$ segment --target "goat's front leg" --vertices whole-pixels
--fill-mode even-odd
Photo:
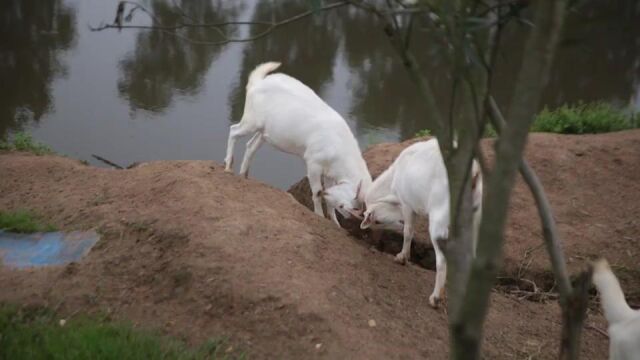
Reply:
[[[449,225],[448,212],[440,215],[434,214],[429,219],[430,224],[429,225],[430,238],[435,252],[436,260],[436,276],[434,289],[429,298],[429,303],[433,308],[437,307],[444,294],[447,271],[446,259],[438,243],[439,240],[448,239],[448,229]]]
[[[403,234],[403,246],[401,252],[396,255],[395,260],[397,263],[404,264],[409,260],[410,256],[411,245],[414,234],[414,228],[415,214],[412,209],[403,204],[402,207],[402,212],[404,221]]]
[[[307,164],[307,175],[311,190],[312,194],[312,199],[314,207],[314,212],[318,215],[324,217],[322,206],[322,168],[314,164]]]

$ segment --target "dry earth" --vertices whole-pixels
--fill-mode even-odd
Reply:
[[[446,312],[427,307],[427,296],[433,285],[434,273],[416,265],[398,266],[387,253],[370,249],[368,244],[307,210],[288,194],[258,182],[223,173],[221,165],[203,161],[167,161],[146,163],[125,171],[89,167],[67,158],[3,152],[0,156],[0,210],[28,209],[65,230],[96,228],[104,237],[84,260],[66,266],[18,271],[0,267],[0,302],[50,306],[67,316],[81,312],[100,312],[174,335],[195,344],[213,337],[229,336],[234,349],[243,349],[252,358],[446,359],[448,342]],[[560,224],[572,270],[579,269],[586,259],[602,254],[631,275],[638,273],[638,210],[640,195],[640,130],[614,134],[579,137],[532,135],[527,156],[546,186]],[[558,306],[553,302],[530,302],[496,290],[492,296],[492,304],[485,332],[484,350],[486,359],[556,358],[560,328]],[[542,249],[531,251],[529,259],[523,254],[540,243],[539,226],[525,188],[519,183],[512,203],[513,213],[509,223],[505,267],[510,274],[526,260],[526,274],[544,279],[548,266]],[[608,340],[596,330],[586,329],[583,341],[584,359],[606,358]],[[374,174],[406,145],[380,145],[366,153]],[[622,280],[626,290],[634,295],[640,292],[637,276]],[[605,329],[603,317],[596,311],[590,311],[588,324]]]

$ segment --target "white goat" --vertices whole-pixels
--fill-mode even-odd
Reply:
[[[603,259],[594,262],[593,282],[600,293],[601,301],[605,317],[610,325],[608,329],[610,340],[610,347],[609,352],[611,360],[631,360],[640,358],[640,311],[631,309],[627,303],[618,280],[612,271],[607,261]]]
[[[335,211],[337,209],[344,217],[349,217],[353,214],[361,214],[361,206],[364,202],[364,194],[372,182],[369,172],[357,142],[344,119],[308,87],[296,79],[281,73],[266,76],[281,65],[277,62],[267,62],[256,67],[250,74],[246,88],[246,96],[243,116],[240,122],[230,127],[225,163],[225,171],[232,171],[233,151],[236,139],[241,136],[253,134],[247,144],[239,175],[247,177],[249,169],[249,164],[258,148],[265,141],[282,151],[300,156],[306,161],[307,174],[311,189],[315,213],[323,217],[321,196],[326,200],[329,217],[339,226]]]
[[[429,298],[430,305],[435,307],[442,296],[446,277],[446,261],[437,240],[449,238],[450,208],[448,177],[437,140],[433,139],[423,142],[418,142],[404,149],[390,167],[374,181],[365,197],[366,209],[360,228],[387,228],[395,230],[403,229],[403,244],[402,251],[396,255],[395,261],[404,264],[409,259],[416,215],[428,216],[430,238],[434,248],[436,257],[436,282],[433,292]],[[473,250],[475,254],[478,228],[480,223],[482,202],[482,179],[479,164],[474,160],[472,167],[472,192],[474,213],[473,220]]]

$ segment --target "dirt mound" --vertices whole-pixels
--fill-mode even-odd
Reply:
[[[251,358],[357,358],[364,359],[415,358],[443,359],[447,357],[447,316],[443,310],[431,310],[426,298],[433,285],[434,273],[415,266],[397,266],[389,255],[371,250],[332,223],[313,214],[287,194],[263,184],[224,173],[220,165],[202,161],[151,162],[128,170],[96,169],[66,158],[0,153],[0,210],[29,209],[64,229],[96,228],[104,236],[84,260],[62,267],[21,271],[0,267],[0,301],[51,306],[67,316],[81,312],[104,312],[114,317],[158,329],[196,344],[210,337],[229,336],[234,348],[247,350]],[[507,359],[534,356],[545,359],[556,358],[560,329],[557,305],[523,302],[494,293],[483,345],[488,359]],[[605,358],[608,340],[595,331],[585,331],[583,358]],[[589,322],[605,327],[601,315],[591,315]]]
[[[549,134],[530,134],[525,157],[541,179],[551,203],[564,244],[570,271],[575,272],[582,268],[585,262],[600,256],[608,258],[621,279],[628,298],[640,305],[640,271],[637,258],[640,254],[640,221],[637,216],[640,212],[640,130],[606,134],[574,136]],[[510,216],[507,227],[503,276],[535,281],[541,288],[552,289],[553,281],[545,249],[542,244],[542,233],[533,198],[523,181],[519,177],[511,202]],[[374,178],[384,171],[403,149],[417,140],[402,143],[376,145],[364,152],[364,157]],[[433,269],[433,257],[428,240],[427,227],[423,224],[417,235],[412,261]],[[311,207],[310,194],[307,180],[303,179],[289,190],[304,206]],[[384,232],[382,249],[394,253],[399,251],[402,238],[400,233]],[[493,140],[484,140],[481,147],[493,162]],[[363,234],[349,223],[351,232],[368,240],[367,234]]]

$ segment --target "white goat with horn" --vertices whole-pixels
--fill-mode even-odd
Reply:
[[[446,277],[446,260],[438,244],[439,240],[448,238],[450,221],[450,201],[447,171],[436,139],[416,143],[404,149],[388,169],[376,178],[365,197],[366,210],[360,228],[387,228],[395,230],[402,229],[404,238],[402,251],[396,255],[396,261],[403,264],[409,259],[416,215],[429,216],[429,235],[436,254],[436,280],[433,292],[429,298],[430,305],[436,307],[443,294]],[[473,250],[475,254],[478,230],[481,218],[482,196],[482,178],[479,164],[474,159],[472,166],[473,228]]]
[[[237,138],[246,135],[253,135],[247,143],[239,175],[247,177],[250,163],[256,151],[265,141],[282,151],[300,156],[305,160],[315,213],[323,217],[321,198],[326,200],[329,217],[339,226],[335,211],[337,210],[345,217],[361,213],[364,196],[372,181],[368,169],[356,140],[344,119],[312,90],[296,79],[281,73],[267,75],[281,65],[277,62],[267,62],[256,67],[250,75],[247,83],[244,111],[240,122],[230,127],[225,163],[225,171],[232,171],[234,145]]]

